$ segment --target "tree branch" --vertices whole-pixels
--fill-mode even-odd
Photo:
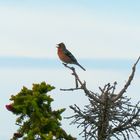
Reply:
[[[132,72],[128,79],[128,80],[124,86],[124,87],[115,98],[112,99],[113,103],[114,102],[117,100],[124,94],[131,83],[131,82],[133,79],[135,72],[137,63],[138,63],[140,59],[140,55],[136,62],[133,66],[132,68]]]
[[[76,88],[65,89],[61,89],[61,90],[66,91],[71,91],[81,89],[83,89],[85,93],[88,97],[93,98],[96,102],[101,103],[102,103],[101,100],[94,95],[93,92],[91,92],[87,89],[85,81],[84,84],[80,79],[78,75],[75,70],[75,68],[71,67],[64,63],[62,63],[65,67],[70,69],[71,71],[72,69],[72,74],[75,78],[75,82],[76,81],[80,84],[80,88],[77,87],[78,84],[76,82]]]

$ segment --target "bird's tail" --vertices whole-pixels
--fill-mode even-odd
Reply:
[[[77,65],[85,71],[86,71],[86,69],[82,67],[78,62]]]

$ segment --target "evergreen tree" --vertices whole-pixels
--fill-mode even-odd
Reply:
[[[16,120],[16,125],[20,126],[16,133],[14,133],[13,138],[10,140],[18,140],[16,139],[21,138],[24,140],[76,140],[72,136],[67,134],[61,127],[61,123],[60,122],[62,119],[61,114],[65,111],[64,107],[63,109],[56,110],[52,110],[51,105],[53,101],[53,100],[49,94],[47,93],[54,89],[54,87],[44,82],[40,83],[42,84],[33,84],[33,86],[31,90],[25,87],[23,87],[21,91],[16,95],[12,95],[10,99],[13,102],[10,104],[5,107],[19,117]]]

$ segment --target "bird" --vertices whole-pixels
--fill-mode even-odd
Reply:
[[[57,44],[57,49],[58,47],[57,53],[61,61],[62,61],[67,64],[73,64],[77,65],[85,71],[87,70],[81,66],[76,59],[72,53],[68,50],[67,50],[65,45],[62,41],[61,43]]]

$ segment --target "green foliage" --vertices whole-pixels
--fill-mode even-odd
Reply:
[[[18,131],[14,134],[12,139],[10,140],[16,140],[19,138],[23,138],[23,140],[68,140],[72,140],[76,139],[69,135],[67,135],[65,131],[60,127],[61,125],[60,121],[62,120],[61,114],[65,111],[65,109],[53,110],[52,111],[51,104],[53,100],[50,95],[46,94],[49,92],[54,89],[54,87],[44,82],[40,83],[42,84],[33,84],[32,90],[29,89],[25,87],[23,87],[21,91],[16,95],[12,95],[10,100],[12,101],[12,104],[6,106],[10,106],[12,109],[11,111],[19,117],[16,120],[16,124],[20,126],[19,127]]]

